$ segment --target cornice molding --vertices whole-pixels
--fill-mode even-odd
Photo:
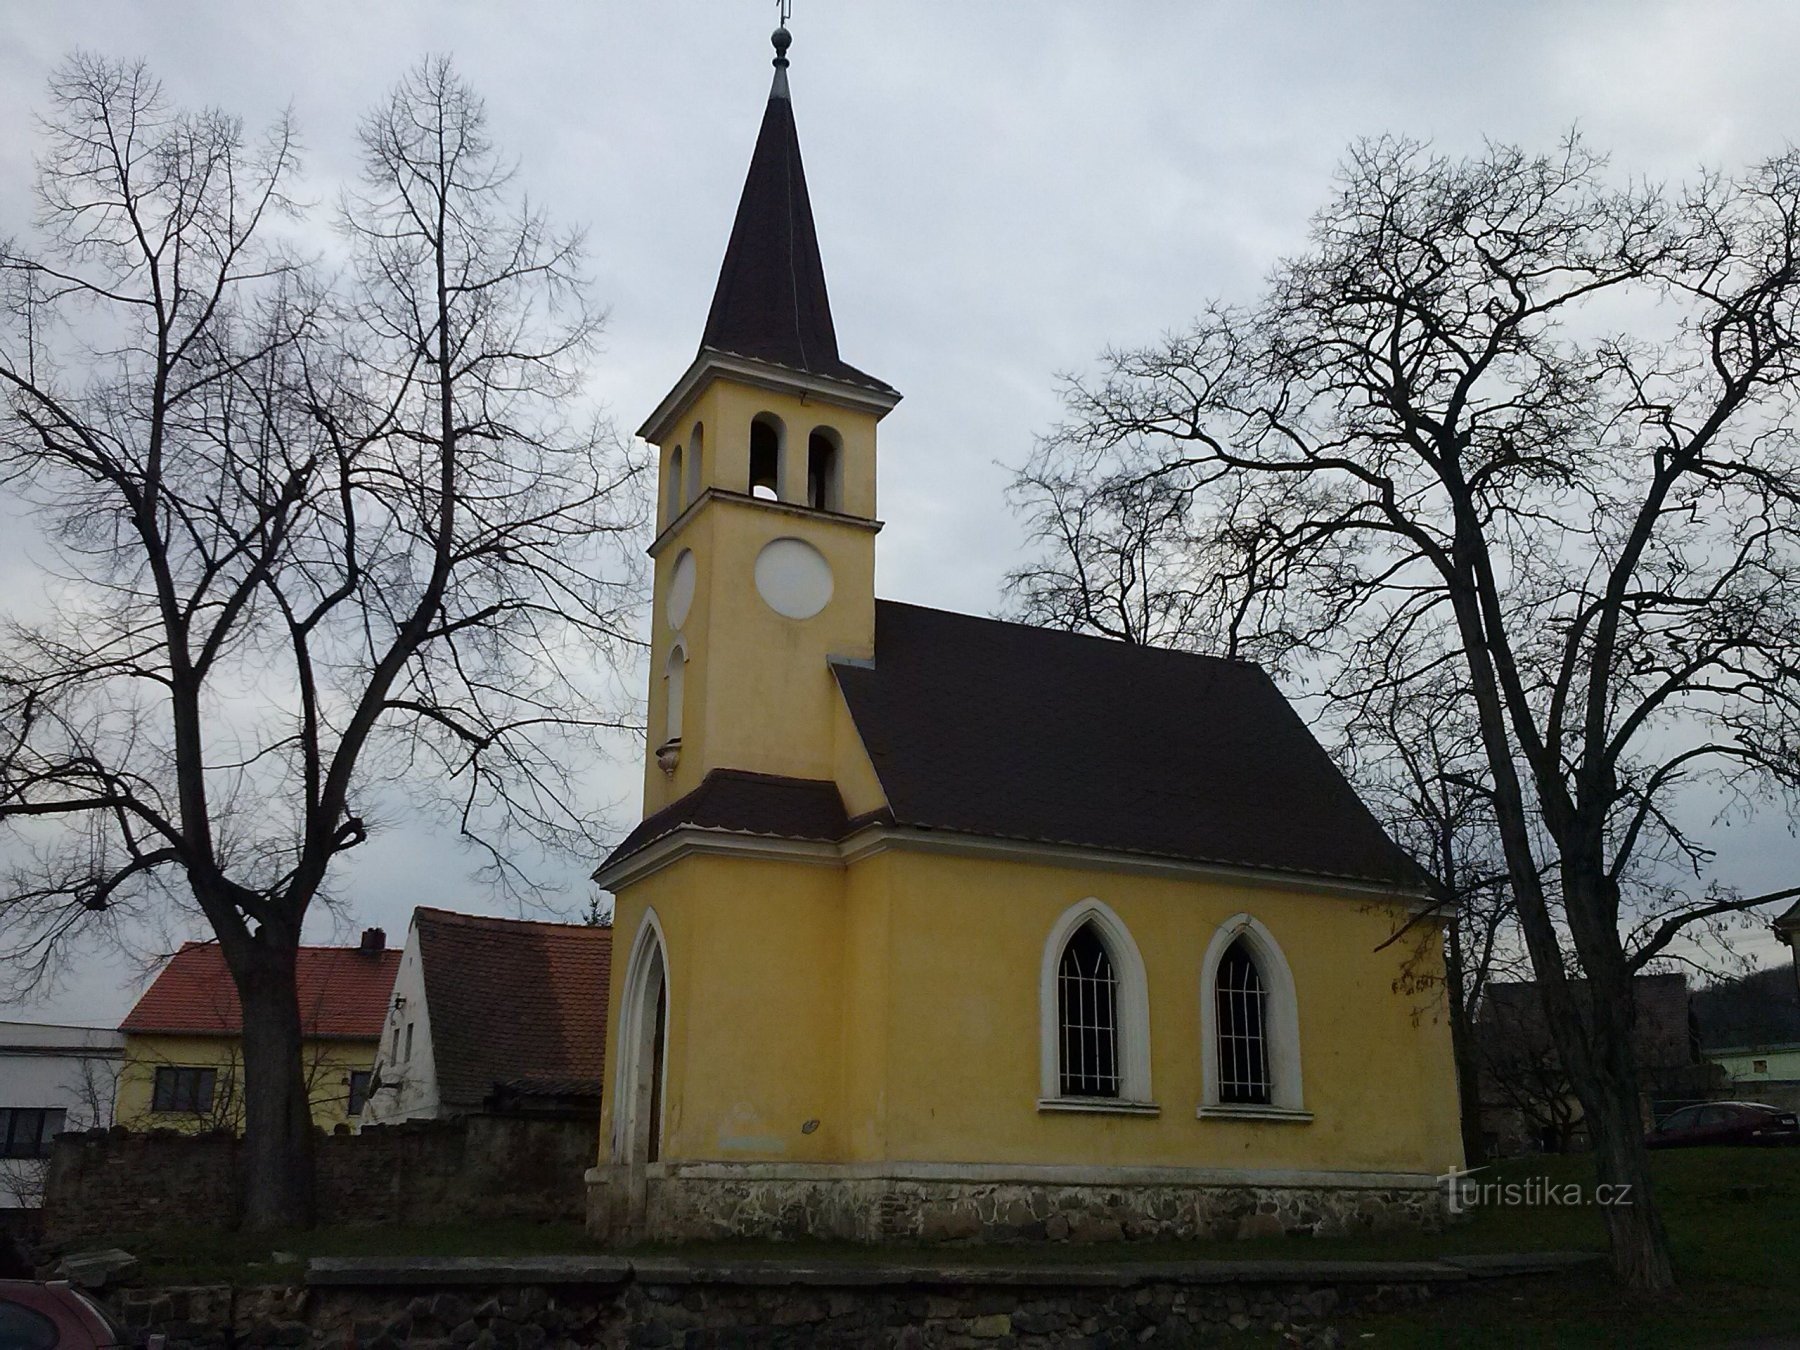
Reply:
[[[638,437],[659,445],[709,377],[720,376],[769,391],[817,399],[848,409],[870,413],[879,419],[899,403],[901,395],[704,348],[637,432]]]
[[[657,535],[646,551],[653,558],[659,558],[706,503],[715,500],[723,504],[741,506],[816,523],[822,522],[872,534],[880,533],[884,521],[799,505],[794,503],[768,499],[709,485],[672,521]]]
[[[819,865],[846,866],[884,851],[895,850],[1188,880],[1295,890],[1356,900],[1404,904],[1421,914],[1437,907],[1433,898],[1401,887],[1293,872],[1194,862],[1076,846],[1002,839],[875,823],[860,828],[840,842],[796,840],[720,829],[683,826],[658,839],[636,853],[594,873],[592,879],[609,892],[615,892],[691,854],[790,860]]]

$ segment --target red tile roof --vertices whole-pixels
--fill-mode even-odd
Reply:
[[[358,947],[302,947],[298,952],[297,981],[304,1032],[309,1037],[377,1040],[381,1035],[401,952],[392,948],[370,953]],[[139,1034],[236,1035],[242,1031],[242,1015],[236,989],[217,943],[185,943],[151,984],[121,1024],[120,1031]]]
[[[598,1094],[604,1065],[612,930],[595,926],[480,917],[422,907],[414,911],[440,1098],[451,1106],[477,1107],[501,1089],[515,1093]]]

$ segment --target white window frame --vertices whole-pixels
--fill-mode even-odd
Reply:
[[[1305,1123],[1313,1118],[1304,1105],[1297,997],[1292,973],[1280,946],[1266,926],[1249,913],[1240,913],[1225,921],[1215,932],[1202,961],[1199,1005],[1201,1038],[1202,1098],[1195,1115],[1201,1118],[1283,1121]],[[1230,947],[1241,939],[1255,962],[1266,991],[1263,1027],[1271,1090],[1268,1104],[1225,1103],[1220,1101],[1217,1007],[1217,977],[1220,963]]]
[[[627,964],[616,1041],[607,1048],[614,1077],[611,1155],[616,1164],[631,1163],[630,1151],[637,1125],[637,1104],[634,1078],[644,1031],[644,1005],[651,953],[659,954],[663,989],[664,1048],[661,1080],[657,1087],[662,1105],[662,1132],[666,1137],[668,1113],[667,1085],[670,1054],[667,1031],[673,1002],[668,946],[655,908],[648,907],[640,921]]]
[[[1051,928],[1044,945],[1040,978],[1040,1094],[1037,1104],[1039,1111],[1115,1114],[1155,1114],[1160,1110],[1151,1094],[1148,984],[1140,952],[1124,921],[1098,898],[1089,897],[1066,909]],[[1120,1094],[1118,1098],[1064,1097],[1060,1090],[1060,1006],[1058,977],[1063,951],[1076,930],[1092,922],[1112,964],[1116,981],[1115,1008]]]

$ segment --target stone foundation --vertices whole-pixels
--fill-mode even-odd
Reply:
[[[636,1198],[625,1168],[602,1168],[589,1172],[589,1231],[614,1242],[699,1241],[728,1239],[1007,1243],[1061,1241],[1171,1240],[1292,1235],[1334,1236],[1409,1228],[1435,1232],[1445,1224],[1445,1195],[1436,1178],[1400,1174],[1224,1173],[1182,1169],[1144,1169],[1110,1172],[1042,1168],[1037,1176],[989,1168],[926,1169],[876,1176],[859,1169],[768,1165],[672,1164],[652,1167],[640,1178]]]

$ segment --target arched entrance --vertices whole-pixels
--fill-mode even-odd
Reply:
[[[647,1167],[661,1159],[663,1149],[669,1005],[666,957],[659,925],[653,912],[646,914],[631,954],[623,1003],[614,1138],[614,1158],[627,1168],[628,1223],[635,1227],[642,1222],[647,1202]]]

